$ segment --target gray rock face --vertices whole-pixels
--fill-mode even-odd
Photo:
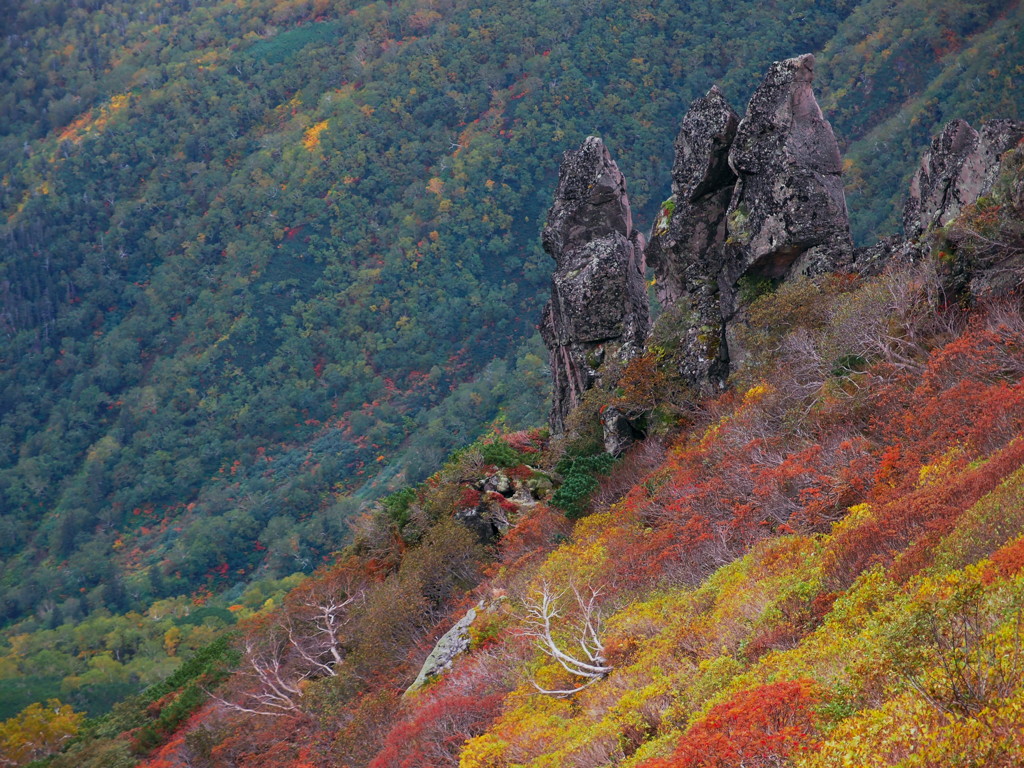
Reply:
[[[644,438],[644,432],[638,425],[636,419],[643,414],[630,415],[615,406],[609,406],[601,413],[601,420],[603,432],[603,443],[605,451],[614,456],[619,456],[634,443]]]
[[[814,57],[807,55],[774,63],[751,99],[745,116],[740,121],[717,88],[692,104],[681,124],[673,169],[673,193],[653,231],[647,257],[655,272],[659,298],[664,305],[680,305],[689,322],[677,364],[681,375],[695,390],[707,394],[723,387],[730,368],[744,354],[730,342],[729,326],[739,309],[739,284],[743,279],[780,279],[796,273],[817,273],[852,264],[853,252],[841,175],[842,165],[837,142],[812,93]]]
[[[542,236],[544,248],[557,262],[552,279],[551,298],[545,309],[540,332],[548,348],[554,381],[554,394],[550,423],[555,434],[564,431],[565,416],[578,405],[584,393],[599,381],[599,369],[607,353],[625,361],[641,350],[649,325],[643,237],[633,229],[625,181],[600,138],[588,137],[579,149],[564,154],[557,191]]]
[[[852,250],[846,205],[841,177],[842,161],[831,126],[824,118],[811,90],[815,58],[809,54],[774,63],[751,99],[729,153],[729,164],[739,178],[726,216],[733,279],[746,275],[778,279],[795,272],[823,272],[849,260]]]
[[[724,343],[723,296],[730,296],[728,286],[723,294],[719,284],[725,262],[726,214],[737,177],[728,164],[729,153],[740,119],[716,86],[707,95],[694,101],[684,117],[676,140],[673,170],[673,195],[664,205],[647,250],[647,258],[655,273],[657,296],[663,305],[684,304],[691,317],[691,331],[683,342],[684,350],[679,362],[684,379],[698,390],[713,390],[722,386],[728,371],[727,347]]]
[[[997,176],[999,157],[1024,137],[1024,122],[1009,120],[995,120],[984,125],[980,132],[973,129],[966,121],[957,119],[947,124],[943,130],[932,142],[911,182],[910,192],[903,211],[903,224],[906,237],[911,240],[918,239],[931,228],[944,226],[958,216],[965,207],[990,192]]]
[[[471,643],[469,629],[477,615],[477,607],[473,608],[443,636],[438,641],[424,663],[415,681],[406,691],[406,695],[415,692],[433,678],[450,669],[455,659],[469,649]]]

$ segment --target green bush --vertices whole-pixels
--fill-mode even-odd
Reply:
[[[414,486],[413,488],[405,488],[384,498],[381,503],[388,518],[396,524],[400,530],[409,522],[411,505],[416,500],[418,492]]]
[[[481,445],[481,452],[484,462],[488,464],[503,468],[510,468],[526,463],[525,457],[502,440],[496,440],[493,442]]]
[[[556,469],[563,477],[563,483],[552,496],[551,503],[556,507],[564,511],[569,519],[577,519],[586,512],[590,496],[598,487],[597,476],[606,475],[617,460],[608,453],[586,456],[566,456],[557,463]]]

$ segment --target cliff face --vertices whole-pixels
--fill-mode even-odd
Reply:
[[[966,121],[957,119],[947,124],[925,153],[911,182],[909,194],[903,212],[904,235],[911,240],[919,239],[930,228],[943,226],[958,216],[965,207],[991,191],[996,178],[1000,156],[1024,137],[1024,122],[1012,120],[996,120],[985,124],[980,131],[974,130]]]
[[[651,238],[649,261],[654,270],[660,299],[664,305],[681,304],[690,321],[678,372],[691,387],[705,394],[723,387],[737,349],[730,350],[728,326],[738,311],[739,286],[743,281],[783,279],[791,274],[826,271],[849,261],[852,253],[838,146],[829,123],[823,117],[812,91],[814,57],[807,55],[774,63],[752,98],[741,121],[716,87],[691,105],[681,124],[673,170],[673,195],[666,203]]]
[[[632,216],[623,177],[600,138],[588,137],[578,150],[566,152],[562,161],[558,186],[542,237],[545,250],[555,259],[556,267],[552,277],[551,298],[544,311],[541,332],[549,351],[554,387],[550,424],[556,433],[563,432],[565,418],[579,403],[584,393],[599,381],[602,362],[610,355],[623,362],[641,351],[650,325],[645,281],[644,238],[632,226]]]
[[[642,349],[649,324],[643,275],[645,260],[653,270],[658,300],[674,317],[679,352],[671,360],[681,380],[700,396],[720,391],[745,354],[732,331],[744,321],[743,295],[796,276],[839,271],[868,273],[882,270],[891,259],[916,259],[921,253],[917,243],[929,232],[954,220],[967,206],[991,192],[998,176],[1000,157],[1024,137],[1024,122],[994,120],[977,131],[961,119],[951,122],[932,143],[912,181],[904,212],[905,239],[893,236],[868,249],[853,250],[841,176],[842,161],[836,139],[812,92],[815,58],[808,54],[773,64],[752,97],[741,120],[716,86],[689,106],[675,142],[671,197],[664,203],[645,252],[643,238],[633,230],[625,182],[600,140],[589,137],[578,151],[566,153],[555,198],[543,236],[544,247],[557,261],[542,331],[550,353],[555,386],[551,426],[558,433],[586,390],[599,383],[601,365],[610,349],[624,363]],[[994,283],[975,274],[957,276],[973,293],[990,292]],[[606,411],[605,436],[608,445],[609,424],[621,415],[614,406]],[[979,260],[955,266],[961,273],[985,266]],[[634,437],[630,422],[628,439],[612,442],[618,451]]]

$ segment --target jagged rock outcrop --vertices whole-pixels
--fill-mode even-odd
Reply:
[[[774,63],[749,102],[746,115],[739,121],[717,87],[689,107],[676,142],[672,195],[653,230],[647,258],[654,269],[661,302],[673,306],[687,327],[676,364],[688,385],[705,394],[723,387],[731,365],[742,353],[731,340],[729,325],[738,310],[741,283],[745,280],[776,280],[793,274],[824,272],[850,263],[853,252],[841,175],[842,164],[836,139],[811,90],[815,57],[808,55]]]
[[[773,64],[748,105],[729,153],[729,164],[739,178],[727,214],[728,241],[734,280],[746,275],[777,279],[796,272],[825,272],[849,260],[852,250],[847,211],[841,175],[842,160],[831,126],[824,118],[811,88],[815,61],[813,55],[807,54]]]
[[[414,682],[406,691],[406,695],[413,693],[421,688],[432,679],[450,669],[456,658],[467,651],[471,644],[469,630],[477,616],[477,611],[482,607],[482,603],[473,608],[448,631],[438,641],[428,656]]]
[[[623,362],[641,351],[649,326],[643,237],[633,229],[632,216],[623,177],[600,138],[588,137],[579,149],[564,153],[558,186],[542,237],[544,248],[556,261],[550,300],[544,311],[541,332],[549,351],[554,387],[550,425],[556,434],[564,431],[566,417],[579,403],[584,393],[599,381],[601,364],[610,353]]]
[[[719,284],[723,275],[726,214],[737,177],[728,164],[728,156],[740,119],[716,86],[707,95],[694,101],[685,115],[675,142],[675,157],[672,172],[672,197],[664,204],[647,250],[647,261],[655,272],[657,296],[663,305],[685,305],[683,311],[689,318],[689,327],[678,362],[680,373],[689,384],[699,390],[718,389],[728,374],[727,350],[724,342],[723,291]],[[724,296],[732,296],[729,287],[724,285]]]
[[[1024,122],[1006,119],[991,121],[976,132],[965,120],[956,119],[950,122],[932,142],[911,182],[909,195],[904,208],[903,221],[905,236],[910,240],[917,240],[931,228],[943,226],[957,217],[964,208],[990,192],[997,176],[1000,156],[1019,142],[1024,135]]]

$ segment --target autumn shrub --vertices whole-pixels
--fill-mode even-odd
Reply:
[[[458,766],[460,750],[467,740],[483,732],[499,712],[502,700],[507,690],[502,680],[502,665],[487,657],[470,660],[448,673],[436,688],[423,692],[410,701],[404,702],[403,711],[383,740],[380,751],[369,764],[369,768],[412,768]]]
[[[965,470],[944,482],[927,485],[878,506],[871,517],[833,537],[826,572],[826,582],[836,591],[844,589],[864,570],[873,563],[890,564],[897,554],[916,542],[916,549],[903,554],[902,575],[906,576],[927,565],[934,553],[933,546],[944,535],[950,532],[961,515],[984,495],[992,491],[1006,475],[1024,463],[1024,442],[1019,441],[1011,444],[980,466]]]
[[[1002,575],[1010,577],[1019,574],[1024,568],[1024,536],[1021,536],[998,550],[992,555],[991,559]]]
[[[325,762],[330,765],[366,766],[379,754],[401,708],[401,689],[388,686],[382,686],[348,698],[339,718],[331,723],[332,742],[330,752],[333,759]]]
[[[628,411],[651,411],[659,404],[671,398],[673,387],[670,379],[659,363],[657,355],[651,352],[647,352],[630,360],[618,381],[618,395],[611,403],[616,406]]]
[[[837,275],[815,279],[803,278],[782,283],[776,290],[761,292],[755,296],[747,309],[745,320],[734,328],[737,345],[748,354],[743,369],[738,376],[739,386],[748,387],[756,383],[763,374],[765,367],[774,362],[783,340],[795,330],[818,331],[826,327],[830,319],[831,306],[830,301],[835,294],[850,287],[849,281]]]
[[[975,717],[1009,697],[1024,684],[1024,607],[1013,589],[1003,584],[1000,589],[993,586],[987,563],[958,571],[940,580],[924,582],[908,616],[894,628],[890,644],[898,668],[912,688],[939,712],[952,717]]]
[[[539,504],[523,515],[512,529],[498,541],[498,559],[504,567],[519,569],[529,562],[544,555],[556,545],[567,538],[571,525],[564,515],[554,512],[545,504]]]
[[[298,764],[304,747],[312,740],[312,724],[308,719],[296,717],[276,718],[251,717],[240,721],[236,720],[220,734],[221,738],[216,744],[209,747],[209,765],[241,765],[247,768],[290,768]]]
[[[640,768],[733,768],[738,765],[754,768],[776,768],[793,754],[812,749],[816,744],[815,708],[820,699],[814,683],[808,680],[773,683],[740,691],[724,702],[714,706],[694,723],[683,736],[670,757],[645,761]]]
[[[609,473],[598,477],[598,487],[594,493],[592,500],[594,511],[601,511],[609,509],[627,495],[631,489],[644,481],[648,475],[662,464],[666,450],[665,442],[654,437],[650,437],[631,446],[610,469]]]
[[[954,530],[935,547],[932,570],[939,573],[949,571],[969,565],[987,557],[1000,562],[1004,552],[1012,551],[1012,540],[1024,533],[1024,468],[1015,471],[1003,480],[997,487],[969,509],[958,522]]]
[[[409,651],[427,635],[450,610],[449,601],[474,587],[481,577],[486,554],[471,531],[453,520],[444,518],[429,529],[418,544],[407,551],[399,567],[382,581],[368,588],[349,625],[349,635],[352,639],[349,660],[366,676],[382,675],[388,677],[395,675],[407,664]]]

